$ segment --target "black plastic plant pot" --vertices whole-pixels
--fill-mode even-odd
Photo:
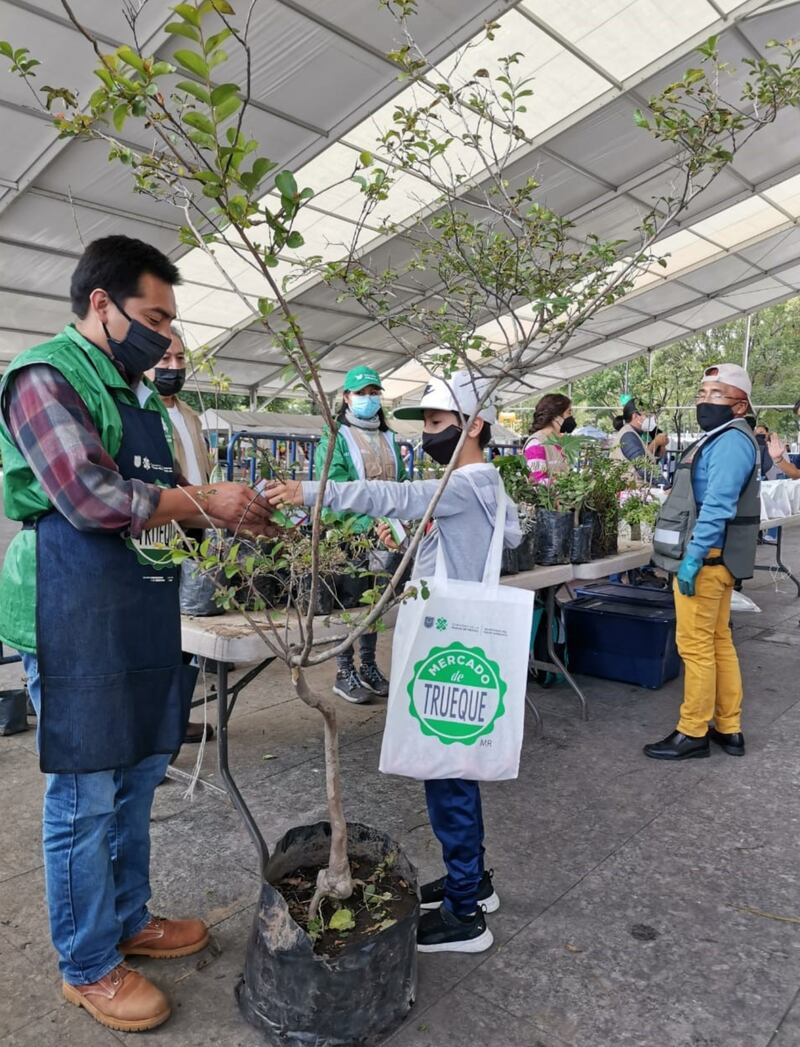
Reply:
[[[519,572],[518,548],[506,548],[502,551],[500,576],[506,576],[516,574]]]
[[[580,515],[580,524],[589,523],[592,527],[591,552],[591,559],[599,559],[616,553],[618,549],[618,524],[615,519],[612,527],[606,528],[602,517],[595,510],[583,509]]]
[[[523,535],[522,540],[516,551],[517,552],[518,570],[522,572],[533,570],[536,564],[536,526],[535,517],[527,521],[523,526]]]
[[[267,1043],[279,1047],[369,1047],[378,1044],[400,1025],[412,1007],[416,996],[418,904],[389,928],[346,947],[333,959],[315,953],[311,939],[292,917],[283,896],[271,885],[300,867],[323,867],[329,858],[330,824],[323,822],[290,830],[278,843],[267,865],[258,909],[248,942],[244,975],[236,990],[239,1006],[247,1021],[261,1030]],[[390,853],[396,854],[395,870],[417,894],[417,871],[396,843],[378,831],[359,824],[348,825],[349,857],[379,864]]]
[[[574,564],[588,563],[592,558],[591,547],[593,528],[590,523],[583,523],[574,527],[572,532],[570,562]]]
[[[574,513],[540,509],[536,513],[536,563],[545,566],[570,563],[570,559]]]

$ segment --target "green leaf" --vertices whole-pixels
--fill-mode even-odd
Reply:
[[[186,3],[179,3],[174,7],[174,11],[182,17],[185,21],[190,22],[194,27],[199,27],[201,23],[200,13],[193,5]]]
[[[152,77],[155,78],[175,72],[175,67],[168,62],[164,61],[158,61],[153,64],[150,72]]]
[[[200,6],[199,11],[204,14],[213,10],[221,14],[232,15],[235,13],[233,8],[227,0],[206,0]]]
[[[359,155],[359,161],[363,167],[369,167],[373,162],[373,157],[371,153],[367,151],[362,151]]]
[[[333,913],[328,924],[330,929],[341,932],[352,930],[355,926],[355,922],[353,914],[350,909],[342,908]]]
[[[214,113],[216,119],[219,123],[223,122],[240,109],[242,105],[242,101],[239,97],[234,95],[215,108]]]
[[[220,48],[216,50],[209,56],[208,63],[209,69],[212,69],[228,60],[228,54]]]
[[[109,71],[104,67],[100,67],[94,71],[96,76],[100,79],[107,89],[112,90],[114,85],[113,79]]]
[[[112,118],[113,125],[116,131],[120,132],[124,126],[125,120],[128,114],[128,103],[122,103],[117,105],[113,111]]]
[[[275,177],[275,186],[282,195],[288,198],[294,198],[297,194],[297,184],[294,175],[288,171],[282,171]]]
[[[305,242],[303,236],[297,231],[291,231],[286,240],[286,245],[288,248],[295,249],[303,246]]]
[[[165,31],[171,34],[180,35],[195,42],[200,43],[201,39],[199,31],[191,26],[184,22],[173,22],[165,25]]]
[[[213,136],[214,132],[214,126],[211,120],[202,113],[193,110],[183,114],[181,120],[187,125],[205,133]]]
[[[215,87],[211,92],[210,99],[212,106],[218,106],[232,96],[238,95],[239,87],[236,83],[225,83]]]
[[[13,59],[13,49],[11,45],[8,41],[0,40],[0,53],[1,53],[10,59]]]
[[[124,45],[117,49],[117,54],[122,61],[138,71],[144,73],[145,69],[144,62],[138,54],[130,46]]]
[[[173,57],[180,65],[204,79],[207,80],[209,75],[209,65],[196,53],[187,49],[182,49],[175,52]]]
[[[213,149],[216,147],[216,140],[211,134],[198,130],[196,130],[189,133],[188,138],[193,142],[202,148]]]
[[[231,30],[227,28],[224,29],[208,38],[204,45],[204,50],[207,55],[232,35]]]
[[[638,126],[647,129],[649,128],[649,122],[642,110],[637,108],[634,112],[633,116],[634,118],[634,123]]]
[[[207,89],[194,81],[181,81],[176,86],[176,90],[181,90],[191,95],[204,104],[210,104],[210,96]]]

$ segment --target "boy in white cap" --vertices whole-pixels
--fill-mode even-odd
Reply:
[[[697,423],[705,435],[685,452],[676,471],[673,488],[659,515],[654,536],[654,563],[676,573],[674,585],[677,646],[685,666],[684,698],[676,730],[659,742],[644,746],[647,757],[674,760],[709,756],[709,738],[730,755],[744,756],[745,746],[741,726],[742,679],[729,625],[731,598],[736,580],[752,577],[760,519],[759,474],[759,448],[745,417],[750,409],[751,379],[739,365],[725,363],[706,368],[697,397]]]
[[[429,910],[420,920],[417,947],[422,951],[482,952],[494,941],[483,914],[499,907],[490,872],[484,869],[483,825],[478,782],[446,778],[424,783],[431,825],[442,846],[447,875],[422,887],[422,907]],[[412,577],[433,577],[440,546],[449,578],[481,581],[493,531],[498,501],[499,473],[483,459],[497,413],[491,404],[483,405],[469,428],[455,468],[433,514],[433,525],[419,546]],[[395,417],[423,420],[422,450],[443,466],[450,462],[469,416],[484,399],[488,382],[461,371],[446,379],[431,379],[418,406],[396,410]],[[379,517],[421,518],[438,488],[439,480],[411,482],[363,481],[327,484],[324,495],[325,508]],[[293,482],[271,488],[267,496],[273,504],[314,505],[320,488],[317,482]],[[522,540],[515,506],[507,502],[504,544],[513,548]],[[390,531],[385,525],[378,533],[391,545]]]

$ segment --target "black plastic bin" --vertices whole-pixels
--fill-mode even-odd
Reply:
[[[651,689],[658,689],[666,682],[678,676],[681,665],[675,642],[675,611],[669,594],[669,604],[664,602],[664,594],[649,589],[637,602],[627,593],[621,598],[616,594],[582,596],[564,605],[564,612],[570,670],[577,673],[629,683]],[[614,588],[639,590],[639,587],[614,586]]]

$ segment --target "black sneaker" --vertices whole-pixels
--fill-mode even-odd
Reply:
[[[356,670],[353,668],[348,671],[337,672],[336,679],[333,688],[333,692],[352,704],[365,704],[370,702],[372,698],[372,692],[364,687]]]
[[[453,914],[444,906],[433,911],[424,913],[420,918],[417,934],[417,950],[424,953],[439,952],[479,953],[489,949],[493,943],[493,934],[487,927],[483,911],[479,910],[470,917],[460,918]]]
[[[493,887],[493,870],[488,870],[484,873],[479,885],[477,900],[480,907],[487,913],[496,912],[500,906],[500,900]],[[445,890],[445,876],[429,883],[422,885],[421,890],[421,909],[430,910],[439,908],[444,900]]]
[[[358,675],[362,683],[369,691],[381,697],[388,697],[389,691],[389,681],[383,674],[376,663],[364,663],[362,662],[358,671]]]

